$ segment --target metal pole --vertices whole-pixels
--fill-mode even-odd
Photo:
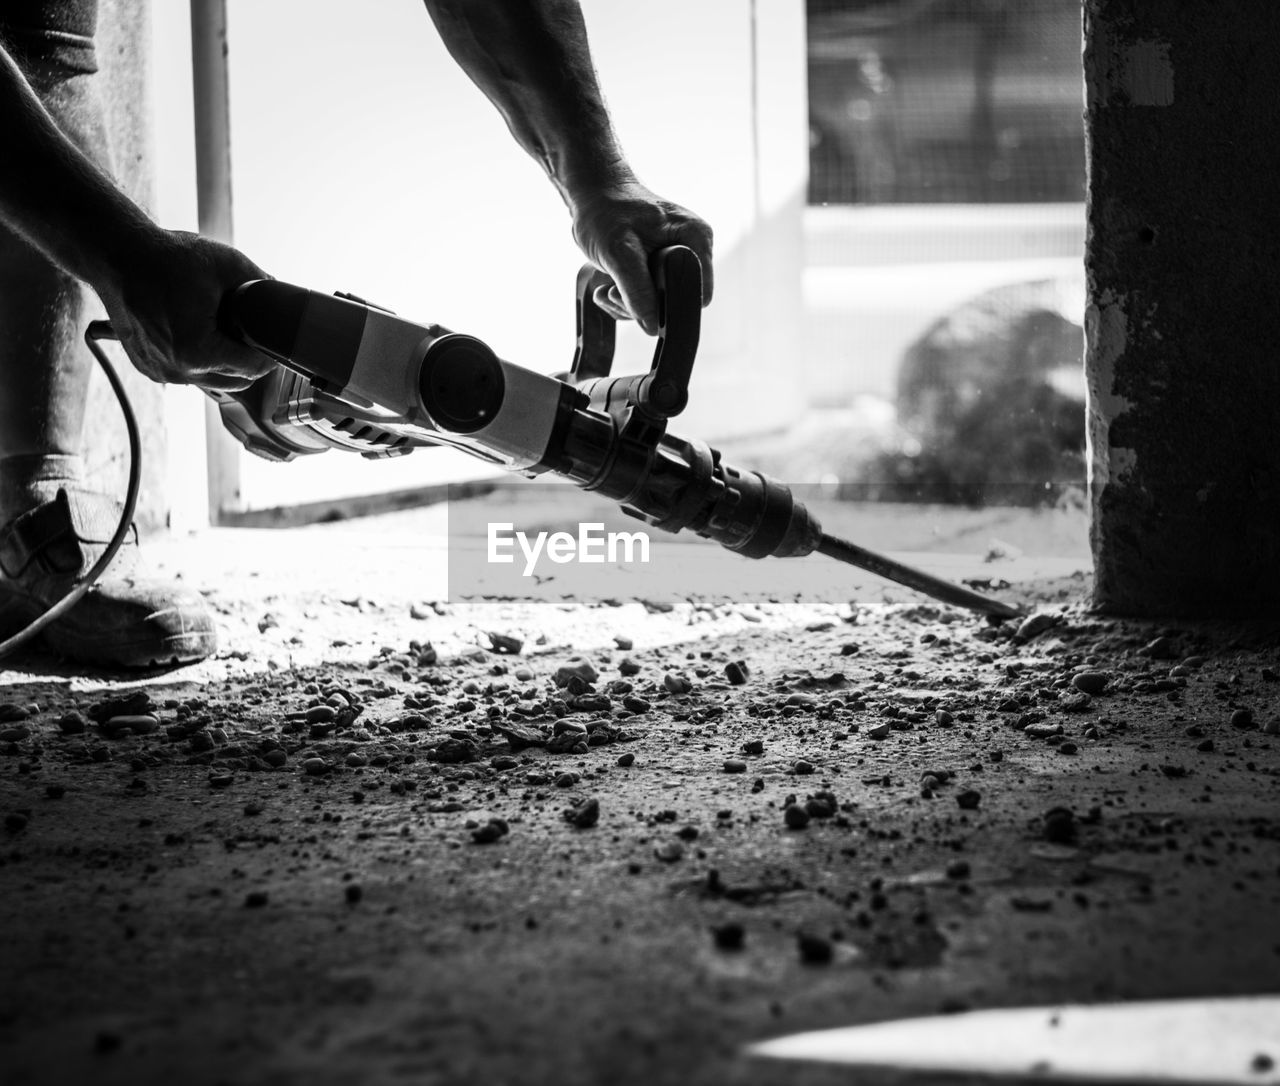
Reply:
[[[233,230],[226,0],[190,0],[195,144],[199,231],[202,235],[227,244],[233,244]],[[222,427],[217,405],[208,399],[205,412],[210,522],[216,525],[224,512],[238,503],[240,477],[238,448]]]

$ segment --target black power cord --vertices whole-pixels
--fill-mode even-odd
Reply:
[[[120,406],[125,422],[129,448],[129,473],[123,511],[116,529],[105,550],[83,578],[68,593],[22,630],[0,643],[0,657],[7,655],[28,642],[49,625],[70,611],[93,587],[107,569],[127,537],[133,519],[140,486],[141,456],[139,431],[133,411],[120,377],[100,344],[100,340],[119,340],[109,321],[100,320],[89,323],[85,335],[86,344],[103,370]]]

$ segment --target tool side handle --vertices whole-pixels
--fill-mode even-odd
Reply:
[[[621,379],[613,384],[613,394],[617,395],[619,385],[625,384],[627,397],[652,418],[662,420],[679,414],[687,405],[689,384],[699,342],[702,301],[702,268],[698,257],[689,247],[677,245],[662,249],[653,257],[652,272],[658,298],[660,327],[651,368],[645,375]],[[608,377],[612,366],[616,336],[615,319],[594,302],[595,289],[610,282],[609,277],[589,264],[580,269],[577,281],[577,348],[568,379],[576,384]]]

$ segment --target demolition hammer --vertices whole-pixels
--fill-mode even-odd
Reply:
[[[815,551],[947,602],[1000,619],[1022,617],[1013,607],[824,533],[818,521],[786,486],[760,473],[730,466],[706,443],[669,434],[666,423],[684,409],[700,334],[702,273],[697,255],[685,246],[672,246],[657,254],[653,269],[659,300],[660,331],[650,371],[642,375],[611,377],[616,329],[613,318],[594,302],[594,292],[610,280],[588,264],[577,278],[577,349],[566,379],[538,373],[499,358],[482,340],[440,326],[415,324],[351,294],[326,295],[274,280],[252,280],[226,295],[218,318],[225,331],[280,363],[241,393],[214,393],[225,427],[251,452],[276,462],[337,448],[379,459],[403,455],[420,446],[449,446],[528,478],[548,472],[615,501],[628,514],[668,533],[688,529],[748,558],[807,556]],[[116,337],[109,322],[94,321],[85,338],[120,401],[129,435],[130,475],[121,523],[98,561],[70,593],[24,630],[0,644],[2,656],[73,607],[106,569],[128,533],[140,484],[139,432],[122,386],[99,341]]]
[[[570,371],[562,381],[500,359],[483,341],[436,325],[418,325],[351,294],[326,295],[273,280],[246,282],[227,297],[221,318],[228,332],[281,364],[243,393],[215,393],[225,427],[251,452],[279,462],[337,447],[375,458],[401,456],[422,445],[448,445],[526,477],[548,472],[615,501],[626,513],[668,533],[687,529],[748,558],[804,556],[816,551],[941,599],[999,618],[1018,617],[1014,608],[823,533],[818,521],[786,486],[761,473],[734,468],[706,443],[669,434],[666,423],[684,410],[700,334],[703,271],[695,252],[675,245],[657,253],[653,270],[659,301],[660,330],[651,367],[644,375],[612,377],[616,323],[594,300],[595,291],[610,280],[588,264],[577,278],[577,348]]]

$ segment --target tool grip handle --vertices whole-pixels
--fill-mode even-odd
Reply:
[[[688,246],[677,245],[664,248],[654,255],[651,269],[658,298],[660,326],[653,360],[648,374],[628,379],[628,398],[652,418],[664,420],[679,414],[687,405],[689,384],[699,342],[702,302],[702,270],[699,258]],[[580,270],[577,281],[577,348],[569,379],[576,383],[609,377],[612,365],[616,339],[615,319],[595,302],[595,291],[612,280],[589,263]]]

